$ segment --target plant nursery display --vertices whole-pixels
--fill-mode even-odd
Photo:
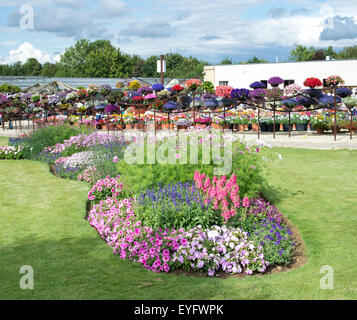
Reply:
[[[304,90],[297,84],[291,84],[282,89],[278,85],[285,83],[283,79],[277,76],[269,78],[268,83],[272,88],[267,89],[267,84],[257,81],[252,83],[249,88],[235,88],[225,85],[215,86],[209,81],[203,82],[199,79],[188,79],[182,87],[179,83],[166,88],[161,84],[145,85],[136,79],[115,89],[106,84],[98,86],[92,84],[76,91],[68,90],[54,95],[13,93],[0,96],[0,110],[3,115],[3,129],[6,123],[12,121],[17,129],[18,122],[25,118],[32,121],[33,128],[53,123],[68,122],[76,126],[84,124],[88,127],[109,131],[116,130],[137,130],[186,129],[193,126],[208,127],[225,130],[230,129],[239,131],[256,130],[259,137],[267,124],[275,139],[275,132],[280,131],[280,125],[287,125],[289,133],[297,127],[301,130],[307,130],[306,121],[302,127],[298,117],[291,117],[293,113],[309,116],[312,124],[320,116],[332,109],[333,119],[326,120],[336,139],[337,125],[337,112],[345,112],[347,121],[349,116],[353,118],[353,109],[343,103],[342,98],[355,95],[350,88],[340,87],[344,82],[340,75],[327,77],[326,84],[330,87],[319,89],[322,85],[321,80],[311,77],[305,80],[303,85],[309,88]],[[350,131],[351,140],[353,131],[351,124],[339,127]],[[186,119],[183,125],[175,123],[181,119]],[[249,113],[250,117],[242,116],[245,110]]]

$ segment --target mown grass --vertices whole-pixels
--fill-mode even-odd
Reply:
[[[274,150],[282,155],[283,161],[277,160],[269,164],[269,183],[273,187],[265,192],[300,231],[307,248],[308,260],[304,266],[287,272],[242,278],[214,279],[206,277],[199,278],[170,274],[156,274],[128,261],[119,260],[84,219],[86,195],[89,187],[80,182],[65,180],[54,177],[45,164],[29,161],[0,161],[0,299],[7,299],[357,299],[357,212],[356,208],[357,152],[344,150],[332,151],[279,148]],[[22,290],[19,286],[21,275],[18,271],[22,265],[31,265],[34,269],[34,290]],[[328,264],[334,268],[334,290],[324,290],[320,288],[320,268]]]
[[[0,136],[0,146],[7,146],[8,144],[8,137],[6,137]]]

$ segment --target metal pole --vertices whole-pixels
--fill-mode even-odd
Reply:
[[[274,105],[273,118],[273,137],[275,140],[275,107]]]
[[[223,132],[224,132],[226,124],[226,109],[224,104],[223,108],[224,106],[224,121]]]
[[[193,92],[193,124],[195,127],[195,92]]]
[[[161,70],[161,82],[163,86],[164,84],[164,78],[163,67],[163,63],[164,55],[161,55],[160,58],[161,68],[160,72]]]
[[[170,110],[168,113],[167,123],[168,121],[169,133],[170,131]]]
[[[290,109],[289,111],[289,121],[288,125],[289,129],[288,127],[289,133],[289,139],[291,135],[291,129],[290,124],[291,126],[290,113]]]
[[[337,110],[336,95],[336,87],[334,87],[334,141],[336,141],[336,115]]]
[[[258,132],[257,130],[258,135],[258,139],[260,139],[260,111],[259,102],[258,104]]]
[[[350,138],[352,141],[352,127],[353,117],[353,113],[352,112],[353,108],[351,108],[350,111]]]
[[[154,103],[154,134],[156,138],[156,106]]]
[[[123,120],[123,108],[124,107],[120,106],[121,116],[121,132],[123,135],[123,125],[124,127]]]

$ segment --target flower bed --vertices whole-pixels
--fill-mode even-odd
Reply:
[[[0,146],[0,159],[6,159],[11,160],[22,159],[23,157],[22,150],[22,146]]]
[[[211,184],[205,175],[196,171],[193,183],[162,187],[156,190],[150,190],[136,198],[123,198],[123,186],[119,184],[120,177],[103,179],[97,182],[87,196],[93,205],[88,215],[88,221],[121,259],[128,259],[141,264],[147,269],[157,272],[167,272],[177,269],[206,272],[209,277],[221,272],[228,274],[243,274],[263,273],[271,263],[289,263],[294,249],[294,244],[290,238],[291,231],[281,223],[281,215],[276,208],[261,199],[254,199],[250,201],[245,197],[240,205],[237,193],[239,189],[234,176],[229,179],[213,177]],[[204,215],[211,209],[219,219],[208,221],[204,228],[200,223],[199,217]],[[230,211],[227,218],[228,200],[237,208],[242,208],[240,213]],[[196,216],[188,217],[193,213],[186,208],[195,203],[199,205],[195,207]],[[197,224],[193,227],[189,224],[181,224],[188,220]],[[170,217],[169,211],[176,212],[176,220],[175,214]],[[160,219],[155,221],[151,219],[156,216]],[[142,208],[147,208],[143,215]]]

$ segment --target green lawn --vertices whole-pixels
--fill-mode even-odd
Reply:
[[[9,138],[5,137],[0,136],[0,146],[7,146],[8,144],[8,139]]]
[[[84,218],[86,198],[88,188],[84,183],[56,178],[50,173],[47,165],[38,162],[24,161],[0,161],[0,299],[357,299],[357,213],[356,208],[357,162],[357,151],[335,151],[284,149],[274,149],[283,156],[283,161],[277,160],[270,164],[270,183],[274,188],[268,193],[278,199],[276,205],[299,229],[307,248],[308,260],[304,266],[287,272],[261,276],[225,279],[199,278],[170,274],[155,274],[132,262],[120,260],[89,225]],[[20,276],[19,270],[22,265],[31,265],[34,269],[34,290],[22,290],[19,286]],[[324,264],[334,267],[334,290],[324,290],[320,288],[320,269]]]

